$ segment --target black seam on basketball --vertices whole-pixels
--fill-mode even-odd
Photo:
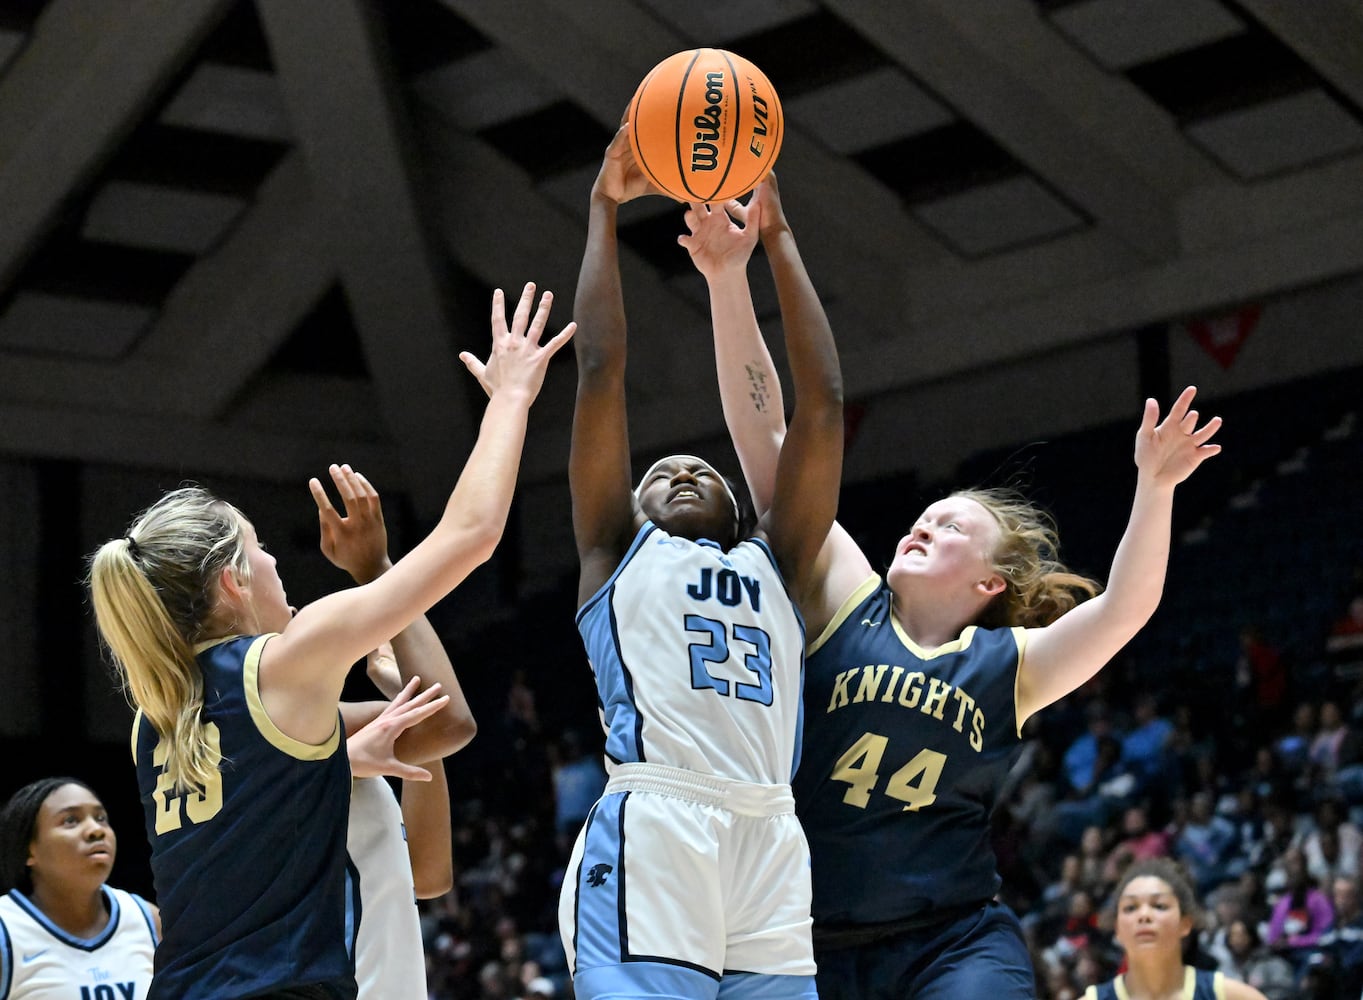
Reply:
[[[696,201],[703,201],[690,186],[682,159],[682,144],[680,140],[680,124],[682,116],[681,111],[686,91],[686,86],[695,64],[700,58],[703,49],[697,49],[694,54],[683,75],[678,90],[677,105],[674,118],[673,143],[676,151],[678,175],[681,184],[687,193]]]
[[[741,98],[737,71],[726,50],[717,50],[728,67],[732,83],[734,122],[729,134],[729,147],[728,158],[723,172],[709,198],[704,200],[713,200],[724,185],[731,170],[738,146],[738,139],[740,135],[741,111]]]
[[[660,181],[656,172],[649,167],[645,161],[643,145],[639,142],[637,133],[639,110],[643,102],[644,93],[659,68],[655,66],[644,79],[639,86],[630,114],[631,128],[631,144],[638,166],[658,188],[666,192],[666,188]]]

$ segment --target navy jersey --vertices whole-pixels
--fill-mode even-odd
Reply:
[[[326,984],[337,998],[355,997],[353,945],[359,917],[357,884],[345,850],[351,776],[340,723],[327,743],[315,746],[296,741],[277,729],[263,710],[258,687],[259,658],[268,636],[233,637],[201,650],[197,657],[206,687],[202,716],[209,741],[221,752],[217,778],[199,794],[179,793],[164,773],[165,751],[155,730],[138,715],[134,722],[133,747],[152,855],[151,862],[165,935],[155,954],[155,972],[149,999],[193,1000],[239,996],[295,985]]]
[[[874,576],[852,594],[807,654],[806,717],[802,766],[793,783],[798,813],[811,845],[814,917],[816,927],[885,923],[943,912],[991,899],[1000,884],[990,840],[990,813],[1019,746],[1014,688],[1025,639],[1024,629],[965,629],[957,639],[933,651],[921,649],[901,630],[892,613],[892,591]]]
[[[1224,978],[1222,973],[1198,969],[1185,965],[1185,978],[1182,1000],[1224,1000]],[[1123,978],[1119,976],[1115,979],[1095,986],[1089,986],[1084,995],[1084,1000],[1129,1000],[1130,995],[1126,988]]]
[[[785,785],[797,764],[802,720],[801,686],[804,660],[804,628],[768,545],[759,539],[744,540],[725,553],[716,543],[674,537],[649,522],[642,527],[611,578],[578,610],[577,623],[596,678],[610,765],[639,762],[664,765],[754,783]]]

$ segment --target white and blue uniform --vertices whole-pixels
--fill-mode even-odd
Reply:
[[[609,783],[577,839],[560,902],[560,925],[578,996],[741,996],[760,975],[768,996],[813,996],[808,846],[794,814],[789,782],[797,764],[801,731],[804,627],[768,546],[760,539],[745,540],[726,552],[713,542],[676,538],[649,522],[642,527],[612,576],[578,611],[577,621],[595,676],[604,728]]]
[[[91,939],[73,937],[52,922],[35,904],[16,888],[0,898],[0,1000],[145,1000],[150,983],[157,937],[154,918],[147,902],[134,894],[107,886],[101,887],[110,918],[104,929]]]
[[[401,807],[388,782],[382,777],[353,778],[346,849],[359,876],[363,915],[356,942],[356,976],[359,1000],[427,1000],[424,952],[412,870]]]

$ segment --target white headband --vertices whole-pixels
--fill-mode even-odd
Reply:
[[[661,458],[652,464],[644,473],[634,491],[634,496],[638,499],[645,484],[657,468],[666,463],[678,460],[697,464],[709,470],[720,483],[733,507],[736,524],[741,520],[739,504],[726,479],[711,464],[696,456],[683,454],[675,454]]]

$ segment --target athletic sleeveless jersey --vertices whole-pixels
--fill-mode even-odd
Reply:
[[[1224,978],[1222,973],[1198,969],[1185,965],[1185,981],[1182,996],[1183,1000],[1224,1000]],[[1130,995],[1126,989],[1123,978],[1119,976],[1115,979],[1098,985],[1088,987],[1084,995],[1084,1000],[1130,1000]]]
[[[157,942],[154,920],[147,902],[136,895],[105,885],[102,889],[110,919],[102,932],[90,939],[75,938],[50,921],[37,906],[16,888],[0,898],[0,1000],[145,1000],[152,976],[153,953]]]
[[[793,783],[797,809],[811,847],[814,926],[879,924],[950,911],[991,899],[1000,884],[989,836],[989,817],[1019,744],[1014,689],[1025,636],[1023,629],[986,630],[968,626],[957,639],[935,650],[919,649],[892,617],[892,591],[876,575],[860,585],[809,650],[803,764]]]
[[[420,923],[401,807],[387,781],[380,777],[354,778],[352,785],[347,850],[360,878],[364,918],[356,941],[356,976],[360,1000],[426,1000],[427,989]]]
[[[741,542],[726,553],[715,543],[673,537],[650,522],[642,526],[612,577],[577,613],[577,622],[595,677],[607,739],[608,772],[621,763],[646,762],[761,784],[788,784],[797,763],[802,716],[801,699],[804,628],[767,544],[757,538]]]
[[[133,748],[165,938],[156,952],[156,973],[148,999],[216,1000],[302,984],[325,984],[338,999],[355,997],[353,945],[359,917],[358,887],[345,850],[351,779],[341,723],[327,742],[314,747],[286,736],[266,716],[258,688],[259,657],[270,635],[230,638],[200,650],[196,657],[206,685],[202,716],[210,741],[217,740],[222,759],[216,780],[201,794],[183,794],[172,787],[163,772],[163,752],[156,731],[138,715],[133,722]]]

